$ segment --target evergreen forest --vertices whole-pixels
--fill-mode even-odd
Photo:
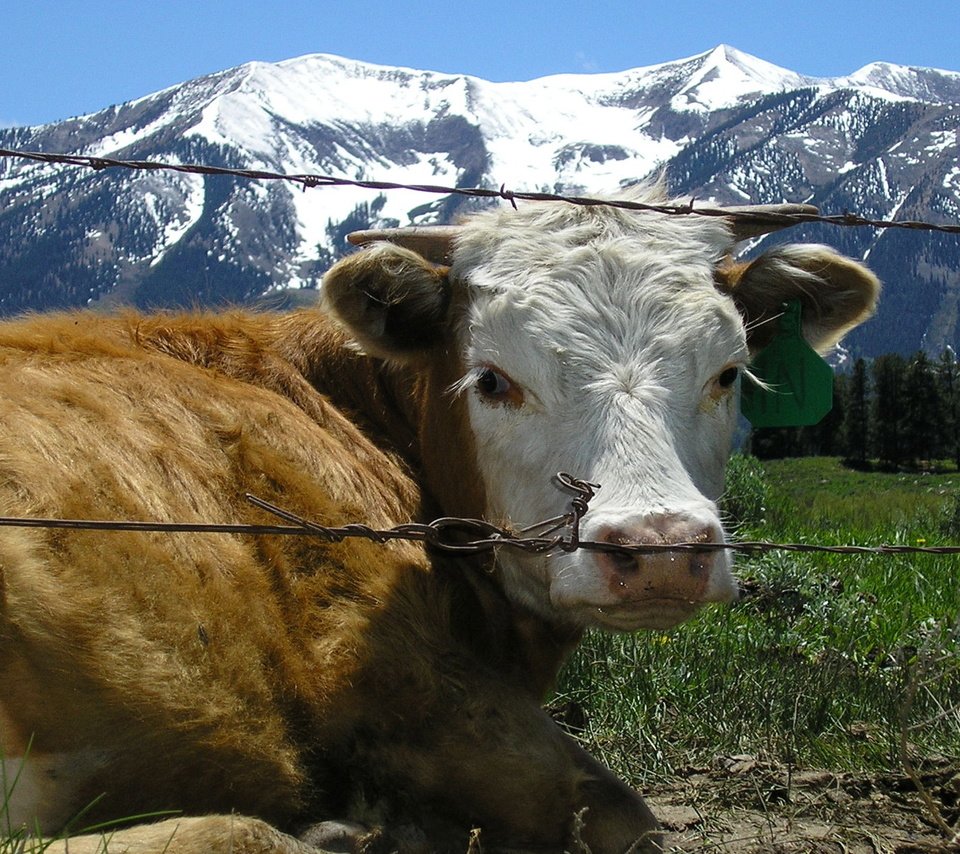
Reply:
[[[837,372],[834,377],[834,407],[820,423],[810,427],[754,429],[749,440],[749,452],[762,459],[802,456],[838,456],[854,467],[892,470],[901,468],[924,469],[960,468],[960,364],[955,353],[948,347],[938,359],[932,359],[922,350],[907,358],[893,352],[871,360],[857,359],[849,372]]]

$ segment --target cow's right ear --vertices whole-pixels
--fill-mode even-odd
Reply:
[[[344,325],[366,352],[382,358],[409,361],[439,343],[444,334],[450,302],[451,290],[447,268],[434,265],[415,252],[394,244],[378,242],[341,260],[324,275],[322,288],[324,304]]]
[[[786,302],[797,299],[802,303],[802,336],[819,352],[824,353],[837,343],[845,333],[874,313],[881,285],[876,276],[860,263],[841,256],[828,246],[800,244],[777,247],[748,262],[728,264],[717,270],[718,287],[732,296],[745,322],[750,350],[755,353],[769,344],[779,328],[778,319]]]

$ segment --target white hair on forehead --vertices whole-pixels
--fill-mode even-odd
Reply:
[[[472,308],[463,319],[472,330],[471,338],[482,328],[498,336],[518,334],[521,328],[542,346],[562,347],[568,366],[582,357],[598,365],[668,351],[695,359],[711,339],[721,350],[742,350],[742,330],[732,301],[713,286],[717,262],[734,247],[734,237],[724,219],[664,214],[607,207],[580,207],[562,203],[537,203],[516,210],[500,210],[479,215],[467,222],[454,255],[453,275],[473,292]],[[624,195],[634,200],[662,204],[666,201],[660,187],[647,187]],[[514,318],[509,334],[496,318],[505,311]],[[499,339],[496,346],[514,346]]]
[[[582,206],[559,202],[525,204],[518,209],[499,209],[475,214],[464,225],[457,239],[453,267],[454,276],[467,278],[476,287],[498,290],[524,282],[529,274],[569,265],[586,257],[577,251],[585,247],[598,248],[621,244],[632,263],[643,263],[643,253],[649,253],[649,264],[662,266],[672,260],[689,265],[699,262],[706,267],[714,264],[732,249],[734,241],[729,225],[722,218],[664,214],[603,206]],[[668,203],[663,188],[659,185],[637,185],[610,198],[658,205]]]

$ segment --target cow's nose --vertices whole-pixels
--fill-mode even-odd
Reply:
[[[673,599],[698,604],[710,598],[710,577],[716,566],[726,560],[718,550],[677,549],[649,551],[597,551],[596,563],[610,591],[623,601],[638,601],[650,599]],[[593,540],[614,545],[665,545],[685,543],[696,544],[713,544],[723,542],[723,532],[719,525],[683,516],[666,514],[652,514],[634,521],[604,524],[595,531]]]

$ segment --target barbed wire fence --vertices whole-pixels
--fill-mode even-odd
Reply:
[[[79,166],[99,171],[107,169],[123,169],[135,171],[169,171],[189,174],[231,176],[251,180],[288,182],[305,190],[326,187],[351,187],[382,191],[403,190],[442,195],[456,195],[474,198],[505,200],[516,206],[516,201],[559,202],[581,206],[600,206],[681,216],[686,215],[731,218],[741,222],[788,225],[804,223],[820,223],[839,226],[913,230],[960,234],[960,225],[907,220],[880,220],[868,218],[849,212],[838,214],[793,213],[786,214],[739,211],[735,213],[708,205],[699,205],[693,198],[688,204],[650,204],[624,199],[609,199],[515,190],[502,185],[497,189],[474,187],[454,187],[426,184],[412,184],[367,180],[356,180],[320,174],[286,174],[269,171],[145,160],[127,160],[96,156],[28,151],[0,148],[0,157],[20,158],[42,163]]]
[[[562,552],[588,551],[634,555],[669,552],[706,553],[724,551],[758,554],[776,551],[849,555],[960,555],[960,545],[924,546],[891,544],[869,545],[828,545],[805,543],[777,543],[760,541],[651,543],[613,543],[580,539],[579,522],[599,487],[560,471],[554,480],[564,491],[577,493],[567,513],[518,528],[496,525],[481,519],[462,517],[442,517],[426,523],[408,522],[386,529],[375,529],[361,523],[329,526],[307,519],[254,495],[245,495],[249,503],[289,523],[284,525],[72,519],[0,516],[0,527],[20,527],[115,532],[212,533],[251,535],[310,536],[336,544],[352,538],[365,539],[379,544],[400,540],[424,543],[442,552],[463,555],[487,553],[501,548],[539,554]]]

